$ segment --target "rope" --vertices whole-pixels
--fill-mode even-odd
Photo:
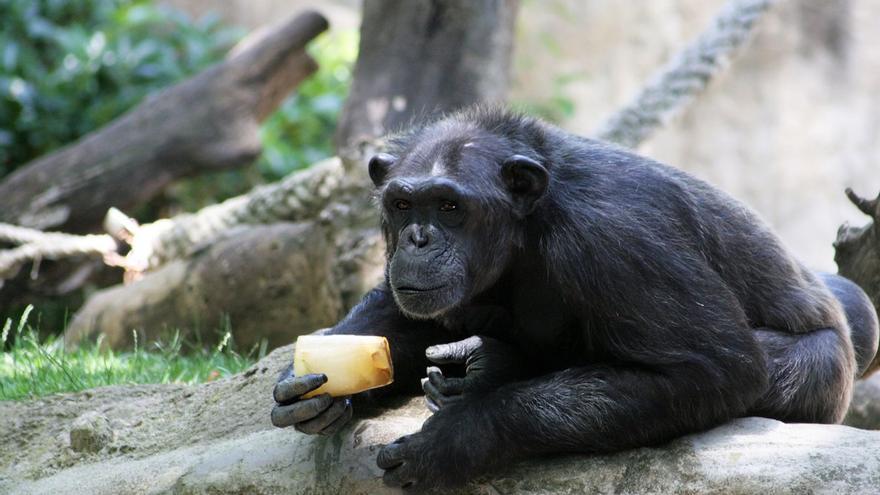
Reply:
[[[682,109],[699,93],[703,91],[712,79],[728,65],[734,53],[749,38],[756,21],[778,0],[732,0],[722,8],[708,29],[681,51],[655,74],[632,101],[607,119],[594,134],[600,139],[610,141],[626,147],[635,148]]]
[[[58,259],[81,255],[106,255],[117,252],[117,242],[109,235],[87,235],[83,236],[52,232],[45,232],[8,224],[0,223],[0,241],[20,245],[12,249],[0,251],[0,280],[14,274],[22,264],[30,260],[49,259]]]
[[[195,213],[180,215],[141,226],[114,208],[108,212],[104,228],[113,235],[88,235],[82,236],[43,231],[0,223],[0,242],[20,244],[16,249],[0,250],[0,281],[14,275],[23,263],[31,260],[56,259],[84,255],[103,255],[107,264],[125,267],[128,275],[135,278],[138,274],[161,265],[169,260],[186,257],[195,247],[207,242],[236,225],[269,223],[281,220],[298,221],[316,217],[340,190],[346,174],[340,158],[330,158],[299,172],[291,174],[279,182],[258,187],[248,193],[205,208]],[[124,257],[117,254],[117,243],[114,238],[130,243],[131,249]]]
[[[340,158],[331,158],[320,162],[302,171],[291,174],[278,182],[257,187],[248,193],[205,208],[195,213],[179,215],[170,220],[163,220],[141,227],[133,238],[131,251],[126,257],[130,264],[141,270],[154,268],[169,260],[187,256],[193,248],[211,240],[234,226],[250,224],[262,224],[280,221],[298,221],[315,218],[342,186],[345,175],[345,169]]]

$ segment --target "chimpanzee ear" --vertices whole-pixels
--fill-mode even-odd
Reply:
[[[391,166],[396,162],[397,158],[392,155],[385,153],[379,153],[370,159],[368,167],[369,175],[375,186],[380,186],[386,177]]]
[[[536,160],[520,155],[513,155],[502,163],[501,173],[503,181],[516,200],[521,204],[521,214],[528,214],[533,210],[535,202],[541,198],[546,191],[549,180],[549,174],[546,168]]]

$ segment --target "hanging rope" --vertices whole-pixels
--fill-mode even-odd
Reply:
[[[704,90],[711,80],[727,66],[735,51],[748,39],[757,20],[774,4],[777,0],[733,0],[724,6],[707,30],[681,51],[654,75],[633,100],[606,120],[595,133],[595,137],[631,148],[635,148],[672,117],[683,109],[698,94]]]

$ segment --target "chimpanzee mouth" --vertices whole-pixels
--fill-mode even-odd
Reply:
[[[393,288],[394,298],[402,312],[410,317],[418,319],[428,319],[436,317],[456,305],[460,303],[461,295],[455,289],[455,284],[447,284],[432,286],[403,282],[405,283]]]
[[[429,287],[400,286],[402,287],[396,287],[396,291],[400,293],[414,294],[431,292],[439,290],[445,288],[445,286]]]

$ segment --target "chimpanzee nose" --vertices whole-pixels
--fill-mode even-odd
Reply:
[[[429,244],[430,238],[428,234],[424,228],[417,226],[410,230],[409,237],[411,243],[417,248],[423,248]]]

